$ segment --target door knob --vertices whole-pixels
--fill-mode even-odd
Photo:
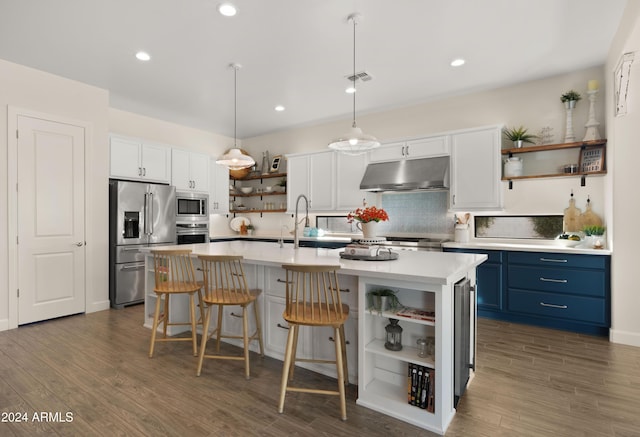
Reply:
[[[78,247],[82,247],[84,243],[82,242],[77,242],[74,244]]]

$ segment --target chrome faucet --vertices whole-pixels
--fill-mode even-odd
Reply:
[[[304,194],[300,194],[296,201],[295,213],[294,222],[294,249],[297,249],[299,247],[298,224],[299,226],[298,217],[298,208],[300,199],[303,198],[305,201],[306,206],[305,221],[305,227],[309,227],[309,219],[308,215],[309,203],[308,198]]]

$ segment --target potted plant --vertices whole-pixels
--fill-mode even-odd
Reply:
[[[561,100],[565,105],[566,108],[571,108],[575,107],[576,102],[578,102],[582,98],[580,94],[573,90],[571,90],[566,92],[561,95]]]
[[[508,128],[504,130],[504,134],[507,139],[513,141],[515,147],[520,148],[522,147],[523,143],[534,143],[534,140],[538,138],[537,136],[532,134],[528,133],[528,129],[523,127],[524,126],[520,126],[516,128]]]
[[[606,229],[604,226],[594,225],[592,226],[586,226],[582,229],[586,236],[587,244],[593,248],[600,249],[604,247],[604,236]]]
[[[255,227],[251,224],[247,224],[249,225],[246,225],[247,234],[250,235],[252,235],[255,229]]]
[[[387,309],[395,309],[400,306],[399,301],[393,290],[387,289],[381,289],[377,290],[373,290],[367,294],[371,297],[372,308],[376,311],[381,312]]]
[[[286,178],[283,177],[278,181],[277,186],[280,187],[280,191],[285,192],[286,190],[286,186],[287,182]]]
[[[363,239],[371,239],[376,238],[376,225],[381,221],[386,221],[390,219],[387,213],[384,209],[375,207],[376,206],[367,207],[365,202],[363,202],[363,208],[358,208],[354,211],[349,212],[347,215],[347,222],[350,223],[356,222],[356,228],[363,232]]]

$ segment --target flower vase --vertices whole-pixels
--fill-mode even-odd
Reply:
[[[378,223],[374,221],[370,221],[372,222],[362,222],[357,224],[357,227],[362,231],[363,235],[363,239],[373,239],[377,237],[377,227]]]
[[[565,136],[564,143],[570,143],[575,142],[576,139],[573,131],[572,120],[572,112],[575,107],[576,101],[572,100],[564,102],[566,111],[566,121]]]

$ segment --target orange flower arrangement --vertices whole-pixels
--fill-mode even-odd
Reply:
[[[379,209],[374,206],[368,207],[365,206],[364,208],[358,208],[354,211],[347,214],[348,223],[352,223],[354,220],[362,223],[386,221],[389,220],[388,214],[385,210],[381,208]]]

